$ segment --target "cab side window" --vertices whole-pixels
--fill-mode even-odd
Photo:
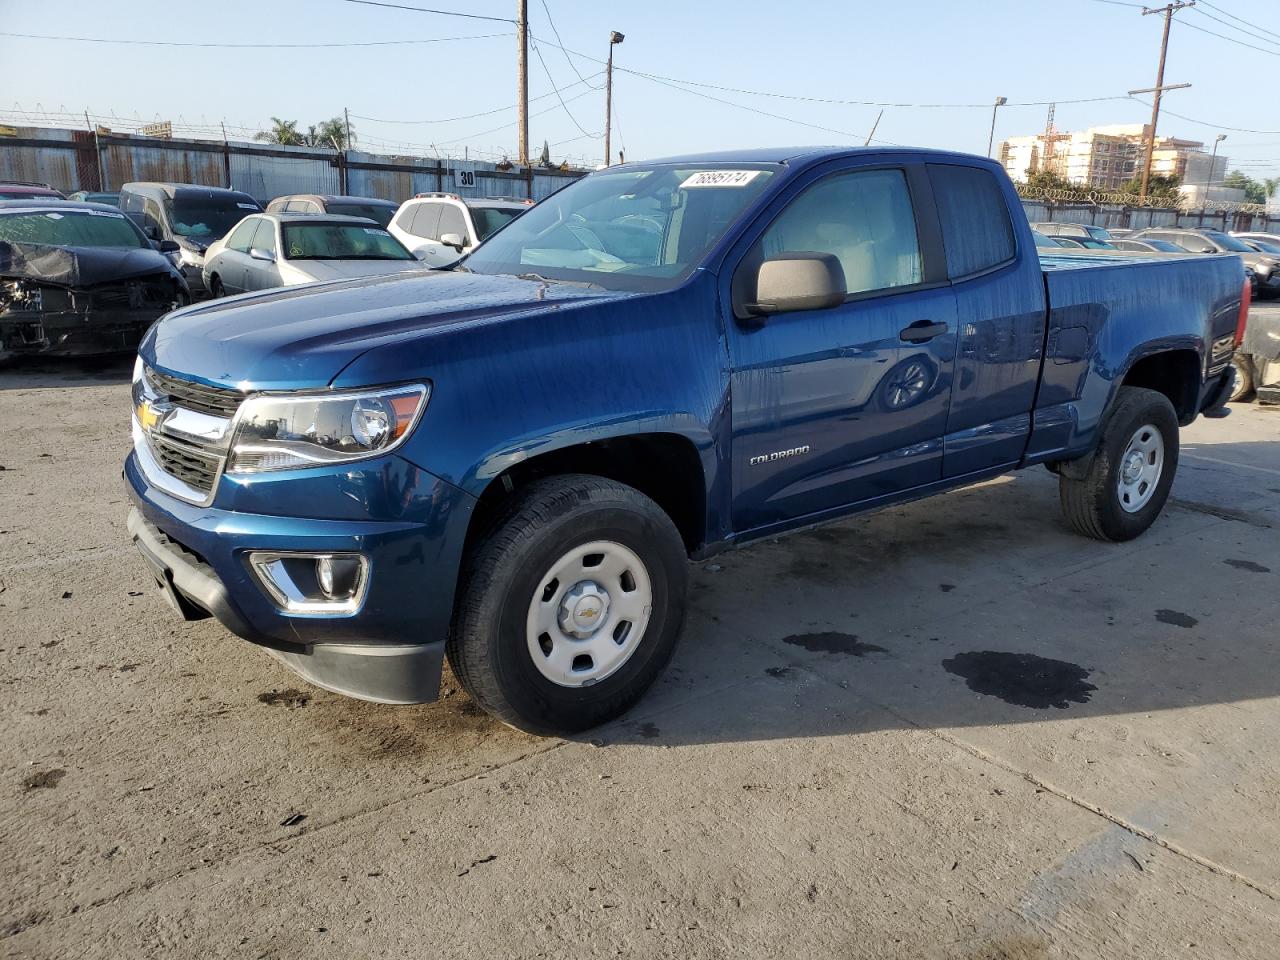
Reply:
[[[793,201],[768,228],[758,244],[758,258],[767,259],[783,253],[812,252],[833,254],[843,267],[848,293],[855,294],[922,283],[923,267],[912,202],[904,171],[896,169],[880,169],[832,175],[811,185]]]
[[[251,249],[253,237],[261,222],[260,218],[247,218],[234,228],[227,242],[226,247],[231,250],[246,253]]]
[[[934,188],[949,275],[953,280],[973,275],[1014,260],[1015,240],[1007,203],[999,183],[989,171],[980,168],[945,164],[929,164],[928,169]],[[1065,233],[1086,238],[1090,235],[1082,227],[1063,228]]]
[[[446,234],[455,234],[466,241],[468,237],[468,231],[462,211],[458,207],[448,204],[440,204],[441,210],[439,223],[435,233],[430,238],[437,240]]]

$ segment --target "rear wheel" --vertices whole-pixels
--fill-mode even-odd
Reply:
[[[1237,354],[1233,357],[1231,369],[1232,381],[1228,398],[1228,402],[1243,402],[1253,395],[1255,388],[1253,363],[1250,357]]]
[[[623,713],[643,695],[671,656],[682,623],[688,574],[684,544],[669,517],[657,504],[631,487],[595,476],[567,475],[532,483],[469,559],[447,652],[452,669],[467,693],[490,713],[512,726],[537,734],[567,734],[599,725]]]
[[[1163,394],[1146,388],[1122,387],[1092,455],[1080,461],[1063,464],[1059,473],[1060,497],[1066,521],[1079,533],[1101,540],[1122,541],[1133,539],[1149,528],[1164,507],[1176,471],[1179,449],[1178,419],[1171,403]]]

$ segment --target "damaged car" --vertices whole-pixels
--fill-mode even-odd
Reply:
[[[56,200],[39,203],[24,201],[0,202],[0,360],[23,355],[86,356],[135,351],[143,334],[159,316],[191,301],[185,279],[166,256],[121,211],[107,205]]]

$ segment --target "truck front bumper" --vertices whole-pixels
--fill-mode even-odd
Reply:
[[[171,608],[186,621],[215,616],[229,631],[264,648],[311,683],[345,695],[383,703],[420,703],[436,699],[460,558],[472,501],[461,491],[396,457],[369,467],[369,482],[411,486],[400,502],[420,505],[415,519],[305,519],[196,506],[179,501],[151,485],[131,453],[123,472],[133,504],[128,520],[128,533],[154,575],[157,587]],[[368,587],[357,610],[335,614],[291,612],[283,608],[249,558],[256,552],[360,554],[368,563]]]

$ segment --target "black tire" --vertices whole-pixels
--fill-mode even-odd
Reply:
[[[1177,468],[1179,449],[1179,427],[1175,410],[1167,397],[1157,391],[1135,387],[1121,387],[1093,453],[1079,461],[1065,463],[1059,475],[1060,499],[1065,519],[1077,533],[1101,540],[1119,542],[1133,539],[1147,530],[1159,515],[1167,499]],[[1163,466],[1149,499],[1140,509],[1130,513],[1122,504],[1119,487],[1124,456],[1131,440],[1145,426],[1152,426],[1160,433],[1164,451]]]
[[[1251,399],[1255,391],[1254,370],[1251,358],[1237,353],[1232,359],[1233,375],[1233,381],[1227,402],[1243,402]]]
[[[211,277],[209,291],[211,299],[223,298],[226,294],[224,286],[220,278],[216,274]]]
[[[451,668],[465,690],[485,710],[511,726],[539,735],[569,735],[601,724],[629,710],[654,681],[673,653],[683,620],[688,580],[687,556],[680,536],[668,515],[648,497],[621,483],[590,475],[563,475],[535,482],[517,496],[505,514],[466,560],[447,652]],[[527,624],[531,603],[556,563],[575,548],[598,540],[621,544],[641,559],[653,590],[649,620],[629,657],[611,673],[588,686],[563,686],[546,677],[533,660]]]

